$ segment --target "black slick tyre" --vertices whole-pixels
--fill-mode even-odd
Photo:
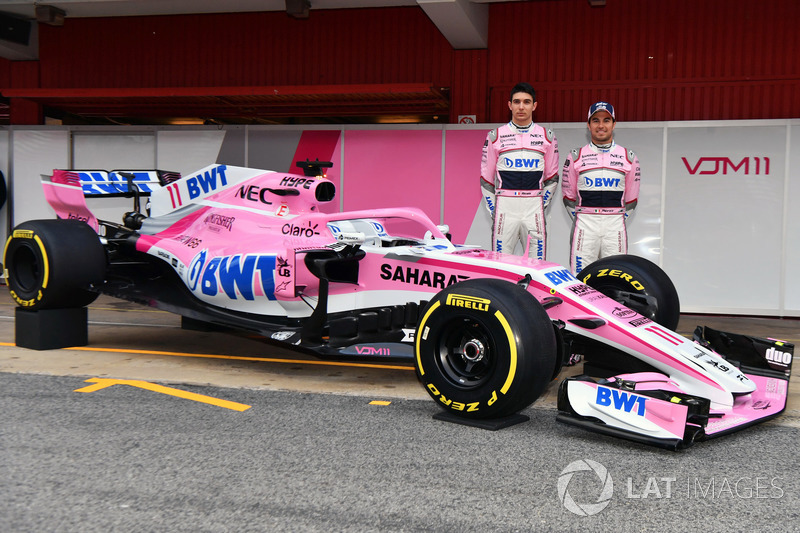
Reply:
[[[7,273],[7,283],[12,297],[18,305],[32,310],[83,307],[94,301],[98,297],[98,292],[90,290],[90,286],[100,284],[104,281],[106,269],[106,258],[105,251],[95,231],[84,222],[76,220],[35,220],[22,223],[14,229],[6,243],[3,260]]]
[[[671,330],[677,329],[680,314],[680,304],[678,295],[673,283],[665,272],[655,264],[644,258],[632,255],[616,255],[597,260],[586,267],[577,276],[582,282],[617,301],[627,307]]]
[[[416,335],[416,369],[419,379],[430,395],[443,409],[459,416],[476,419],[500,418],[511,415],[525,408],[539,397],[551,379],[557,356],[556,338],[551,321],[535,297],[518,285],[506,281],[493,279],[474,279],[455,284],[437,294],[423,311]]]

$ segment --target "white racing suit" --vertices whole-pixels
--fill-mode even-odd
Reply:
[[[546,243],[545,210],[558,183],[558,170],[559,158],[557,141],[552,131],[534,123],[523,129],[511,122],[489,132],[483,147],[481,170],[481,188],[485,204],[493,216],[492,250],[499,252],[512,253],[520,240],[525,253],[534,258],[544,260],[546,256]]]
[[[579,149],[572,150],[564,163],[562,187],[563,201],[574,221],[571,242],[570,267],[576,275],[586,266],[597,259],[611,255],[627,253],[626,218],[636,206],[640,182],[640,164],[634,152],[612,142],[609,146],[599,147],[591,143]]]

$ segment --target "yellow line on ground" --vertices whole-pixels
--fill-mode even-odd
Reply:
[[[380,369],[387,369],[413,371],[413,367],[407,366],[374,364],[333,361],[301,360],[222,355],[212,354],[200,354],[162,351],[148,350],[120,349],[93,347],[71,347],[62,349],[66,350],[133,354],[156,355],[162,355],[180,357],[189,357],[219,359],[294,364],[318,365],[323,366],[337,366]],[[13,343],[10,343],[0,342],[0,346],[17,346]]]
[[[194,393],[139,380],[133,380],[102,378],[91,378],[84,381],[95,384],[75,390],[75,392],[91,393],[101,389],[115,385],[126,385],[190,400],[217,406],[241,412],[251,408],[252,406],[248,405]]]

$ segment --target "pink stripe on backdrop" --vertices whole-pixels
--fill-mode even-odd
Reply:
[[[481,205],[481,196],[479,184],[481,157],[481,150],[488,130],[455,130],[446,132],[445,157],[445,186],[444,223],[449,225],[454,242],[461,243],[465,242],[475,215],[475,207]]]
[[[391,130],[387,131],[371,130],[358,131],[346,130],[345,135],[344,192],[344,211],[352,210],[394,207],[416,207],[422,209],[434,223],[440,223],[441,179],[442,155],[441,130]]]

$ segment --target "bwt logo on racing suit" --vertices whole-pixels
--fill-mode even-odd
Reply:
[[[647,398],[616,389],[601,387],[597,388],[596,404],[601,406],[612,407],[615,409],[640,416],[645,416],[646,410],[645,405]]]
[[[188,287],[194,292],[199,291],[208,296],[216,296],[222,290],[230,299],[235,300],[240,296],[246,300],[255,300],[256,287],[259,283],[263,293],[269,300],[275,300],[275,288],[274,273],[276,269],[276,255],[246,254],[208,258],[208,250],[203,250],[193,260],[188,269]]]
[[[620,183],[620,178],[603,178],[599,177],[597,178],[585,177],[585,183],[587,187],[609,187],[618,188]]]
[[[504,158],[505,167],[510,169],[511,168],[538,168],[540,161],[537,159],[524,159],[520,158],[514,159],[508,158]]]
[[[739,172],[742,168],[745,175],[751,174],[751,167],[754,171],[753,174],[758,175],[769,175],[770,171],[770,157],[744,157],[737,164],[727,157],[700,157],[694,165],[690,164],[686,157],[681,158],[690,175],[715,175],[721,173],[726,176],[729,170],[734,173]],[[761,162],[762,158],[764,162],[763,173]],[[751,161],[753,162],[752,168]]]

